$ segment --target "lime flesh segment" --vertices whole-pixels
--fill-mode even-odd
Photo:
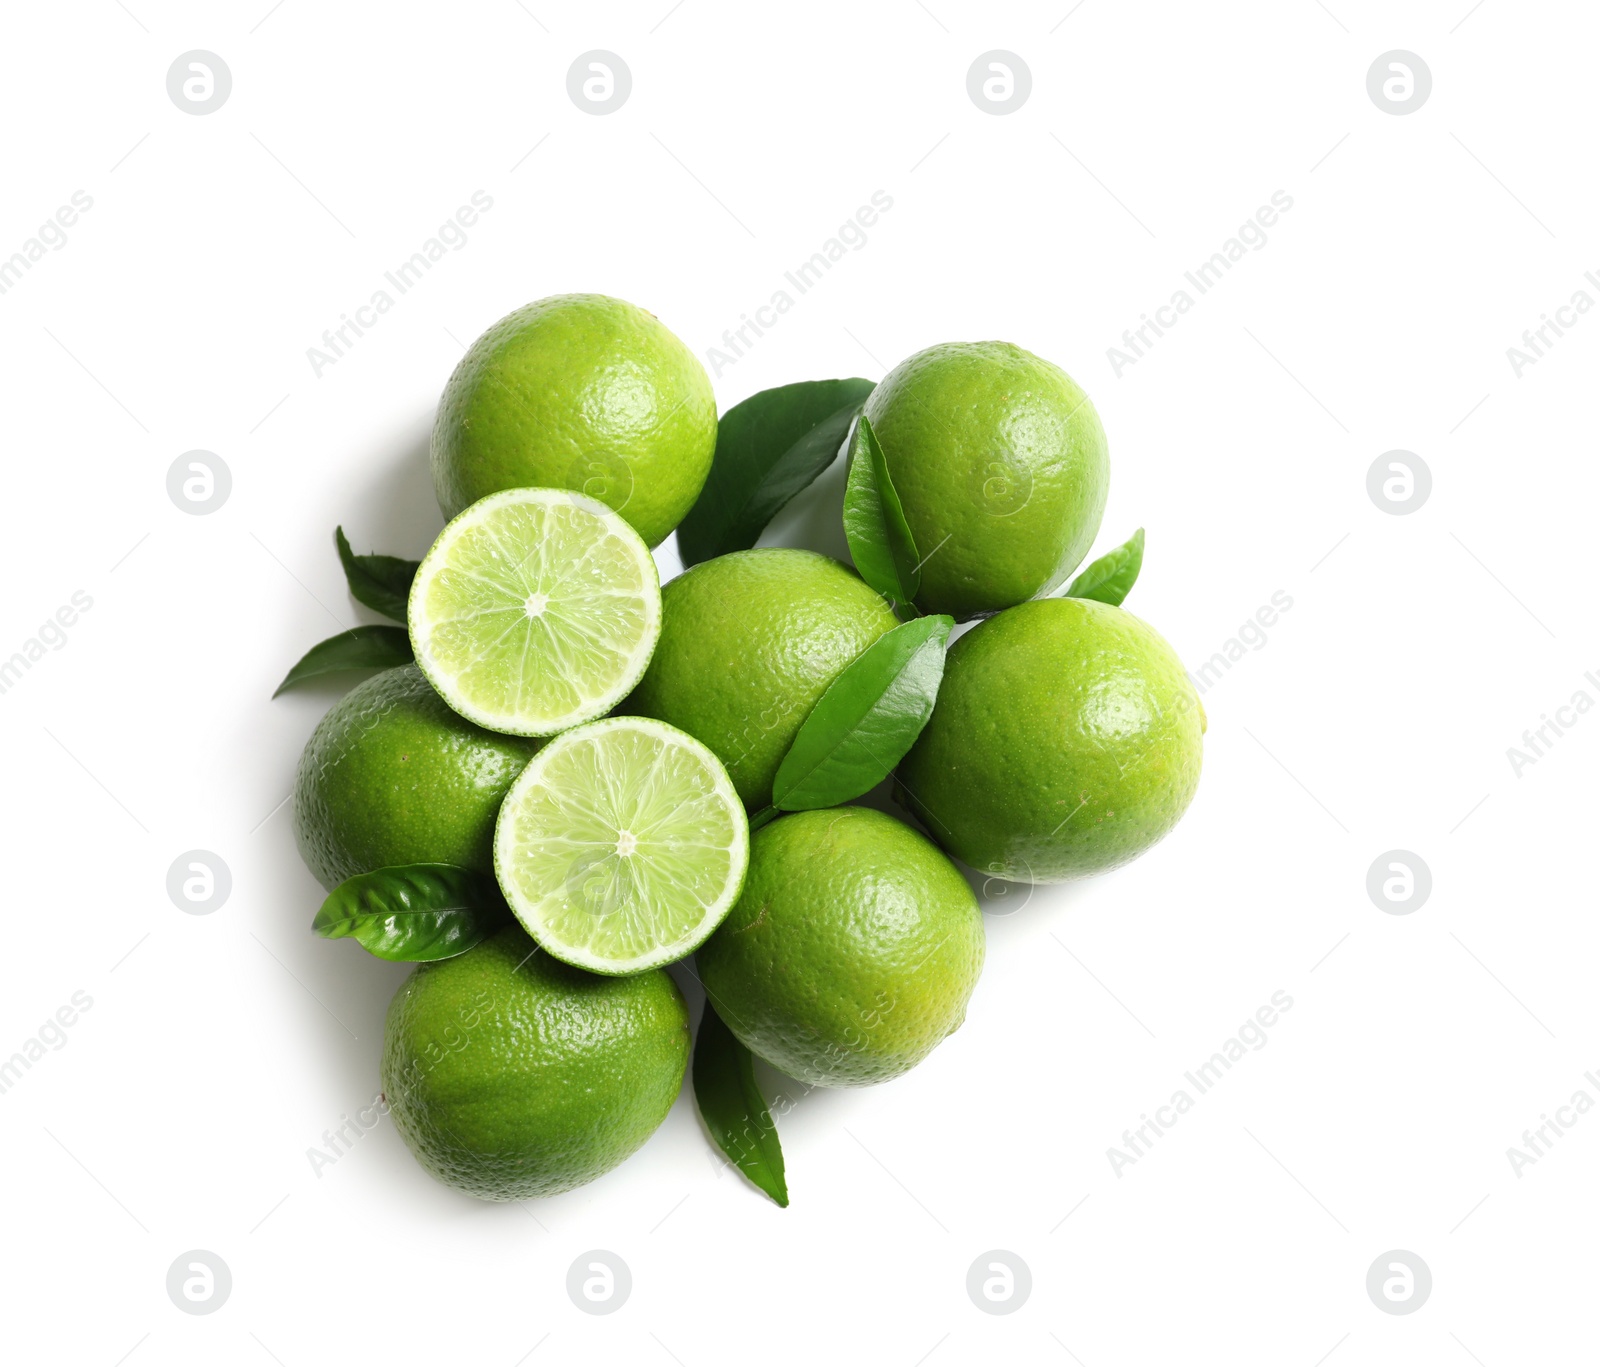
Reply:
[[[631,690],[647,666],[661,629],[658,570],[643,540],[624,520],[598,501],[566,490],[514,489],[491,495],[465,510],[447,526],[421,564],[409,600],[409,627],[417,664],[454,710],[487,729],[518,735],[545,736],[605,714]]]
[[[495,830],[495,868],[501,889],[526,931],[554,957],[597,973],[628,975],[687,956],[715,930],[738,896],[747,868],[749,837],[744,808],[721,763],[705,745],[669,725],[648,718],[622,717],[601,720],[563,734],[536,755],[506,796]]]

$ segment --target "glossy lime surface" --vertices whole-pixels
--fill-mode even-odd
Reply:
[[[721,760],[745,804],[753,809],[770,803],[773,778],[802,721],[835,678],[860,652],[898,624],[887,603],[849,568],[825,556],[804,550],[754,549],[705,561],[664,585],[662,634],[651,663],[624,708],[671,723],[705,743]]]
[[[1089,396],[1060,368],[1009,342],[945,343],[917,353],[894,368],[867,398],[865,411],[878,436],[922,564],[917,606],[925,613],[949,613],[959,620],[1020,603],[1058,587],[1089,551],[1099,527],[1108,492],[1108,456],[1104,431]]]
[[[901,791],[910,808],[945,849],[975,869],[1016,881],[1056,882],[1103,872],[1135,859],[1173,829],[1194,796],[1200,778],[1204,714],[1197,694],[1174,651],[1152,627],[1119,607],[1081,599],[1052,599],[1012,607],[972,629],[952,646],[933,717],[898,769]]]
[[[413,664],[376,674],[353,689],[324,715],[301,754],[294,790],[294,816],[297,845],[310,871],[329,890],[352,875],[381,867],[422,862],[448,863],[492,873],[494,824],[502,800],[540,742],[493,733],[471,723],[450,708]]]
[[[448,381],[436,414],[431,453],[435,493],[447,520],[488,494],[515,487],[560,487],[588,494],[622,514],[652,547],[665,539],[692,506],[709,471],[716,440],[718,415],[710,380],[697,357],[652,314],[625,301],[600,294],[569,294],[540,299],[498,321],[474,342]]]
[[[844,807],[787,815],[755,832],[745,890],[728,917],[695,957],[702,980],[719,1015],[748,1049],[795,1078],[818,1085],[861,1086],[889,1080],[916,1065],[961,1023],[984,960],[985,936],[977,901],[965,878],[941,852],[909,826],[873,809]]]
[[[513,926],[457,957],[420,966],[399,989],[387,1013],[382,1063],[384,1093],[399,1132],[421,1165],[441,1181],[484,1200],[522,1200],[565,1192],[608,1172],[640,1147],[660,1125],[680,1091],[690,1051],[687,1006],[672,979],[660,969],[628,977],[598,977],[558,962]]]

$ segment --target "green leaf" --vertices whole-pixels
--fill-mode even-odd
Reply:
[[[851,442],[851,461],[844,507],[844,526],[852,558],[863,579],[881,594],[899,604],[911,604],[920,587],[920,562],[916,546],[875,432],[864,413],[857,419]]]
[[[1128,541],[1092,563],[1076,577],[1064,596],[1089,599],[1117,606],[1121,604],[1136,581],[1141,569],[1145,538],[1144,529],[1140,527]]]
[[[807,716],[777,772],[773,789],[773,805],[791,811],[837,806],[867,792],[889,774],[915,742],[931,715],[942,678],[946,642],[954,623],[951,616],[935,615],[916,619],[892,629],[861,654],[837,677]]]
[[[357,601],[401,623],[407,622],[407,606],[411,585],[420,563],[382,554],[354,555],[341,527],[336,527],[336,545],[346,576],[350,592]]]
[[[782,814],[775,806],[769,805],[749,814],[748,821],[749,832],[753,834],[762,827],[768,824]]]
[[[445,959],[462,953],[511,920],[510,913],[492,877],[448,864],[423,863],[383,868],[349,878],[330,893],[311,925],[315,933],[330,939],[353,937],[374,956],[391,961],[421,962]]]
[[[678,528],[678,547],[685,567],[727,552],[751,548],[774,515],[824,470],[838,454],[852,421],[875,384],[863,378],[800,382],[760,392],[734,406],[720,418],[712,468],[698,500]]]
[[[368,625],[354,628],[326,640],[313,647],[294,665],[274,692],[274,697],[307,679],[330,673],[355,669],[386,668],[410,662],[414,657],[407,629],[398,626]]]
[[[693,1059],[693,1083],[697,1107],[714,1141],[745,1176],[783,1208],[788,1206],[789,1200],[784,1173],[784,1161],[775,1125],[755,1080],[752,1056],[715,1012],[708,999],[702,1018]]]

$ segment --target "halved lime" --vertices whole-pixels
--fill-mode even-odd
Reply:
[[[415,660],[431,683],[458,713],[488,729],[517,735],[545,736],[605,714],[631,690],[647,666],[661,630],[661,603],[657,570],[645,542],[621,517],[593,498],[565,490],[517,488],[490,495],[467,508],[447,525],[420,565],[410,593],[408,619]]]
[[[575,966],[603,974],[630,974],[681,959],[702,943],[723,919],[742,887],[748,861],[749,833],[743,805],[721,763],[705,745],[670,725],[643,717],[612,717],[568,731],[541,749],[510,789],[500,811],[495,833],[495,869],[500,886],[523,928],[553,956]]]

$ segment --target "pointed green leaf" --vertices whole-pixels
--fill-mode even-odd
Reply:
[[[328,639],[311,648],[290,670],[273,694],[277,696],[287,689],[307,679],[330,673],[355,669],[386,668],[408,663],[414,658],[407,629],[395,626],[369,625],[357,627]]]
[[[917,739],[931,715],[942,678],[946,642],[955,621],[946,615],[917,618],[889,631],[853,661],[820,698],[800,728],[774,779],[773,805],[791,811],[837,806],[862,795],[888,776]]]
[[[749,814],[748,821],[748,827],[751,834],[772,821],[782,814],[775,806],[769,805]]]
[[[700,1025],[692,1066],[695,1102],[711,1136],[724,1153],[749,1180],[782,1207],[789,1206],[782,1153],[774,1121],[756,1083],[751,1052],[739,1042],[707,1001]]]
[[[1095,600],[1115,606],[1121,604],[1136,581],[1141,569],[1145,538],[1144,529],[1140,527],[1128,541],[1092,563],[1076,577],[1064,596]]]
[[[851,461],[844,507],[844,526],[852,558],[864,581],[898,604],[911,604],[920,588],[920,563],[915,543],[873,426],[863,413],[856,421],[851,441]]]
[[[351,594],[357,601],[403,624],[407,621],[407,606],[411,585],[420,563],[382,554],[355,555],[341,527],[336,527],[336,544]]]
[[[512,920],[493,877],[452,865],[425,863],[383,868],[349,878],[330,893],[313,921],[312,930],[325,938],[354,938],[375,957],[402,962],[434,961],[460,954]]]
[[[721,554],[752,547],[773,517],[836,458],[855,414],[874,385],[869,380],[855,378],[797,383],[759,392],[731,408],[720,419],[712,467],[697,502],[677,529],[679,552],[686,567]]]

